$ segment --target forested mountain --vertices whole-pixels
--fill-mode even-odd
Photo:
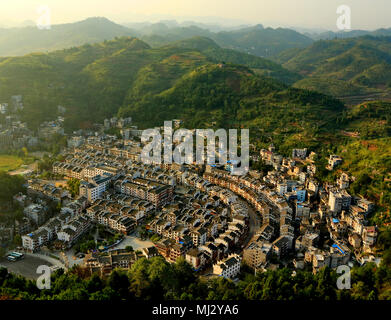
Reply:
[[[270,57],[290,48],[304,48],[311,44],[313,40],[302,34],[290,29],[282,28],[264,28],[260,26],[253,27],[229,32],[220,32],[215,37],[211,37],[219,44],[224,47],[247,52],[256,55],[264,57]]]
[[[22,115],[23,119],[36,125],[41,121],[52,115],[58,104],[69,106],[69,120],[77,125],[84,119],[97,120],[115,114],[119,107],[124,105],[126,96],[144,83],[142,77],[154,77],[154,85],[162,89],[167,89],[185,74],[200,66],[221,63],[221,56],[226,63],[242,64],[250,68],[256,73],[270,76],[291,83],[299,79],[298,75],[284,69],[276,63],[257,57],[221,48],[210,39],[198,38],[179,42],[159,48],[152,48],[144,42],[134,38],[120,38],[115,40],[96,44],[89,44],[79,47],[48,53],[37,53],[19,57],[1,58],[0,63],[0,100],[6,102],[13,95],[21,94],[24,98],[26,109]],[[150,95],[154,91],[146,90],[145,95]],[[90,118],[92,109],[94,117]]]
[[[258,137],[257,142],[270,136],[274,135],[274,139],[281,139],[280,144],[283,149],[285,142],[292,138],[291,143],[311,144],[315,138],[314,134],[335,124],[336,117],[343,109],[343,105],[338,101],[320,94],[304,90],[294,89],[277,81],[257,75],[247,67],[228,64],[212,64],[199,67],[192,71],[185,74],[171,86],[164,88],[155,86],[155,78],[143,70],[136,81],[137,85],[130,91],[127,97],[126,106],[120,109],[119,116],[132,116],[136,122],[148,127],[161,125],[162,119],[180,118],[184,120],[185,126],[190,128],[197,127],[246,127],[252,129],[252,139]],[[160,70],[161,65],[155,65],[156,70]]]
[[[29,26],[21,28],[0,28],[0,56],[9,56],[22,55],[34,52],[43,52],[50,51],[78,46],[87,43],[100,42],[106,40],[110,40],[117,36],[135,36],[137,33],[133,30],[114,23],[107,19],[103,18],[90,18],[79,22],[55,25],[52,25],[50,29],[38,29],[37,26]]]
[[[164,120],[181,117],[188,128],[201,126],[220,127],[249,127],[252,131],[251,136],[260,144],[266,144],[273,140],[283,151],[295,146],[319,147],[326,141],[332,144],[336,136],[332,133],[343,128],[348,110],[337,100],[306,89],[313,89],[338,96],[351,94],[356,87],[358,93],[382,92],[387,90],[390,43],[390,39],[368,37],[342,40],[320,41],[303,50],[299,49],[289,56],[286,52],[280,58],[286,68],[269,60],[229,49],[224,49],[211,39],[203,37],[195,37],[155,48],[136,38],[122,37],[114,40],[46,53],[35,53],[20,57],[0,58],[0,102],[9,102],[11,95],[23,95],[25,109],[20,115],[34,130],[43,120],[52,120],[56,116],[58,104],[66,107],[65,126],[68,131],[80,128],[89,128],[94,123],[116,114],[132,116],[141,128],[161,125]],[[293,83],[297,88],[289,87]]]
[[[234,49],[260,56],[268,57],[290,48],[302,48],[314,42],[310,38],[290,29],[279,29],[265,28],[261,25],[243,28],[236,30],[215,32],[195,25],[177,26],[166,23],[149,24],[141,27],[136,30],[115,23],[105,18],[90,18],[83,21],[68,24],[54,25],[48,30],[41,30],[34,26],[20,28],[0,29],[0,56],[8,56],[21,55],[33,52],[44,52],[67,48],[84,44],[110,40],[116,37],[127,36],[138,37],[154,47],[158,47],[173,42],[196,36],[201,36],[211,38],[224,48]]]
[[[290,48],[303,48],[311,44],[314,41],[308,37],[290,29],[279,28],[275,29],[271,28],[265,28],[261,25],[254,26],[232,31],[223,31],[215,33],[195,26],[170,28],[163,24],[151,25],[148,30],[140,30],[142,39],[153,46],[163,45],[172,41],[184,39],[193,36],[203,36],[208,37],[216,41],[221,47],[242,51],[259,56],[266,57],[270,57]]]
[[[378,37],[367,36],[351,39],[323,40],[318,41],[307,48],[290,50],[280,54],[276,60],[284,65],[284,67],[290,70],[301,74],[304,78],[295,84],[296,87],[314,90],[335,96],[348,96],[363,95],[363,100],[374,95],[379,99],[383,95],[388,96],[391,92],[391,37]]]
[[[261,127],[268,134],[275,132],[282,138],[290,133],[309,133],[301,136],[313,138],[318,129],[332,124],[344,106],[338,101],[318,93],[290,88],[289,84],[299,80],[300,76],[283,68],[274,62],[228,49],[222,49],[213,41],[207,38],[197,37],[157,48],[153,48],[137,38],[125,38],[48,53],[31,54],[21,57],[3,58],[0,64],[0,100],[6,102],[12,95],[23,94],[25,110],[21,112],[22,119],[35,129],[41,121],[53,119],[56,114],[58,105],[66,106],[65,123],[67,130],[89,127],[95,122],[100,122],[120,111],[120,115],[131,115],[140,127],[160,125],[165,119],[182,118],[188,127],[204,125],[228,126],[226,125]]]
[[[315,40],[330,40],[338,38],[338,39],[347,38],[353,38],[367,35],[376,36],[391,36],[391,28],[382,28],[374,31],[362,30],[342,31],[338,32],[334,32],[330,31],[314,34],[307,34],[309,37]]]

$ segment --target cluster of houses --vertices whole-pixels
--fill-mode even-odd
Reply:
[[[23,147],[33,147],[37,145],[41,139],[46,139],[56,134],[64,135],[63,123],[64,117],[59,117],[54,121],[49,121],[41,123],[38,129],[38,133],[37,135],[27,127],[27,123],[21,122],[17,111],[22,111],[24,108],[22,95],[11,96],[10,103],[0,103],[0,114],[4,116],[5,121],[0,124],[0,150],[10,150],[19,149]]]
[[[14,116],[6,116],[4,124],[0,124],[0,150],[19,149],[25,146],[30,147],[36,146],[38,142],[38,138],[34,136],[32,131],[28,129],[27,124],[19,120]]]
[[[301,269],[308,265],[315,273],[324,266],[335,267],[348,264],[354,256],[358,261],[366,254],[370,254],[376,241],[378,232],[376,226],[369,226],[366,217],[375,208],[372,202],[362,198],[352,197],[347,190],[349,186],[349,176],[342,172],[335,184],[327,184],[321,187],[314,176],[316,169],[313,163],[314,153],[307,156],[307,149],[293,149],[292,158],[285,158],[275,152],[274,146],[270,146],[268,150],[263,149],[260,154],[262,159],[268,164],[273,166],[274,171],[269,171],[262,181],[257,183],[258,189],[263,195],[269,207],[275,214],[275,219],[265,219],[265,215],[262,211],[263,225],[247,248],[243,251],[243,260],[254,269],[266,270],[277,258],[281,261],[291,261],[297,269]],[[332,155],[329,162],[330,171],[343,161],[340,157]]]
[[[308,154],[308,149],[292,149],[292,157],[286,158],[276,153],[274,145],[260,151],[260,159],[273,168],[265,176],[254,170],[243,176],[231,175],[229,166],[209,166],[166,164],[157,165],[141,163],[139,157],[141,146],[137,139],[121,139],[103,134],[72,140],[64,155],[64,161],[54,163],[52,172],[62,177],[80,180],[78,207],[67,191],[35,180],[29,180],[28,190],[43,195],[50,200],[60,202],[63,207],[60,214],[41,225],[36,231],[23,236],[23,247],[33,251],[53,239],[69,248],[94,222],[112,230],[129,236],[138,226],[144,226],[150,235],[154,235],[155,251],[141,253],[141,256],[150,257],[158,253],[170,262],[174,262],[180,257],[184,257],[196,271],[212,265],[214,273],[226,277],[235,278],[240,271],[240,264],[244,262],[256,270],[265,270],[279,263],[285,264],[292,263],[298,270],[310,266],[314,273],[324,266],[336,267],[350,262],[352,258],[371,253],[377,238],[377,227],[368,225],[367,217],[374,209],[374,205],[365,199],[354,197],[349,194],[348,189],[351,178],[343,171],[335,183],[322,185],[316,179],[315,153]],[[140,253],[116,251],[104,255],[92,254],[84,261],[87,267],[105,274],[116,267],[127,268],[140,257]],[[39,224],[43,223],[37,213],[45,211],[36,204],[25,208],[25,216]],[[343,161],[340,157],[331,154],[328,166],[331,171]],[[262,223],[250,233],[252,213]],[[110,119],[110,127],[121,125],[118,119]]]
[[[109,195],[108,193],[107,198],[97,200],[86,210],[86,214],[91,220],[112,230],[126,235],[131,233],[134,229],[144,221],[145,217],[155,209],[152,203],[141,199],[126,195],[118,194]]]
[[[148,259],[159,255],[155,247],[149,247],[136,251],[129,251],[125,249],[119,249],[113,250],[106,252],[92,252],[86,255],[83,262],[83,266],[90,272],[90,274],[96,273],[103,277],[108,276],[115,269],[130,269],[133,264],[138,260],[142,258]]]
[[[53,121],[46,121],[40,124],[39,128],[38,129],[38,137],[40,138],[47,139],[53,136],[54,135],[64,135],[64,131],[63,124],[64,118],[60,116],[55,120]]]
[[[81,213],[85,210],[86,200],[80,199],[72,202],[67,205],[62,207],[60,213],[51,218],[46,221],[42,214],[39,222],[39,226],[37,229],[22,236],[22,245],[25,250],[32,252],[34,252],[47,245],[53,242],[56,248],[61,249],[70,248],[84,233],[88,231],[91,226],[91,221]],[[32,205],[26,208],[25,213],[29,217],[33,212],[34,215],[44,211],[37,207],[37,205]]]
[[[192,265],[195,270],[218,261],[236,248],[240,247],[247,235],[249,222],[248,215],[248,208],[244,205],[238,205],[239,200],[229,205],[225,204],[217,195],[210,193],[205,193],[193,188],[185,188],[186,192],[175,195],[173,204],[169,204],[163,207],[160,212],[156,214],[153,220],[147,225],[147,229],[155,234],[159,235],[161,239],[156,245],[160,254],[166,258],[169,262],[175,262],[178,257],[182,256]]]
[[[69,191],[65,189],[60,187],[56,187],[54,184],[45,182],[45,181],[38,179],[29,179],[27,182],[27,196],[37,196],[48,201],[52,201],[57,203],[66,204],[72,201],[71,195],[70,195]]]
[[[111,119],[105,119],[104,122],[104,126],[106,129],[115,128],[113,127],[119,128],[123,128],[130,125],[132,123],[132,119],[131,117],[123,118],[112,117]]]
[[[181,256],[191,263],[194,269],[199,269],[206,265],[220,263],[233,249],[241,246],[247,235],[249,222],[247,205],[231,190],[214,185],[201,176],[196,166],[166,165],[158,165],[144,164],[130,156],[133,148],[139,148],[139,145],[128,142],[119,143],[114,137],[103,136],[87,138],[82,147],[69,149],[64,161],[53,163],[53,173],[70,178],[81,179],[80,195],[86,198],[89,205],[85,215],[92,221],[120,233],[129,234],[149,217],[154,216],[145,225],[149,232],[160,236],[161,240],[155,243],[157,252],[171,262],[175,262],[177,258]]]

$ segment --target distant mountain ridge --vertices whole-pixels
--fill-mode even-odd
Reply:
[[[268,57],[290,48],[301,48],[311,44],[313,40],[293,30],[280,28],[276,29],[265,28],[261,25],[241,28],[237,30],[214,32],[204,28],[202,24],[193,25],[187,24],[176,26],[172,23],[166,23],[146,24],[136,30],[115,23],[105,18],[96,17],[73,23],[53,25],[50,30],[40,30],[34,26],[19,28],[0,29],[0,56],[11,56],[22,55],[34,52],[41,52],[52,51],[82,45],[86,43],[94,43],[112,39],[116,37],[127,36],[137,37],[156,47],[195,36],[202,36],[210,38],[223,47],[242,51],[260,56]]]
[[[41,52],[52,51],[82,45],[86,43],[94,43],[112,39],[116,37],[127,36],[137,37],[155,47],[196,36],[201,36],[211,38],[222,47],[241,51],[263,57],[273,57],[288,49],[307,47],[315,41],[320,39],[351,38],[365,35],[380,36],[391,36],[391,29],[379,29],[375,31],[355,30],[347,32],[334,32],[330,31],[318,33],[299,32],[300,28],[275,28],[265,27],[261,24],[250,26],[223,27],[218,25],[206,24],[193,21],[187,21],[180,23],[174,20],[166,20],[156,23],[130,23],[118,24],[102,17],[93,17],[82,21],[72,23],[53,25],[50,30],[39,30],[31,21],[25,22],[26,27],[10,28],[0,28],[0,56],[9,56],[22,55],[34,52]]]
[[[48,30],[41,30],[34,26],[30,26],[19,28],[0,28],[0,56],[14,56],[27,54],[33,52],[41,52],[52,51],[82,45],[86,43],[93,43],[111,39],[122,36],[136,36],[137,32],[123,26],[117,24],[105,18],[89,18],[79,22],[64,24],[54,25]]]
[[[289,29],[279,28],[275,29],[271,28],[265,28],[260,24],[253,26],[230,31],[212,32],[206,29],[194,26],[171,28],[161,24],[155,24],[144,30],[139,30],[142,39],[153,46],[160,46],[176,40],[182,40],[194,36],[204,36],[212,39],[222,47],[241,51],[263,57],[270,57],[290,48],[303,48],[311,44],[314,40],[293,30]]]
[[[329,31],[318,33],[311,34],[309,33],[304,33],[313,39],[316,40],[326,40],[339,39],[354,38],[363,36],[367,35],[376,36],[391,36],[391,28],[381,28],[373,31],[363,30],[342,31],[338,32]]]

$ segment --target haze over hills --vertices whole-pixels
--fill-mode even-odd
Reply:
[[[104,18],[90,18],[79,22],[64,24],[54,25],[48,30],[41,30],[34,26],[30,26],[19,28],[6,28],[0,29],[0,56],[11,56],[22,55],[33,52],[44,52],[67,48],[74,46],[78,46],[87,43],[99,42],[112,39],[117,36],[133,36],[138,34],[134,31]]]
[[[253,26],[242,26],[227,27],[190,21],[179,23],[174,20],[166,20],[156,23],[127,23],[120,25],[100,16],[73,23],[55,25],[49,30],[40,30],[29,21],[25,27],[13,28],[0,28],[0,56],[10,56],[21,55],[33,52],[43,52],[63,49],[88,43],[93,43],[112,39],[116,37],[127,36],[137,37],[154,47],[158,47],[176,41],[196,36],[208,37],[222,47],[241,51],[264,57],[273,57],[288,49],[306,48],[316,40],[323,39],[346,38],[353,38],[364,35],[383,36],[391,35],[391,29],[380,29],[375,31],[355,30],[348,32],[334,32],[330,31],[318,33],[314,30],[310,32],[299,32],[300,28],[266,28],[261,24]]]
[[[121,25],[125,26],[130,28],[144,33],[145,35],[149,30],[153,30],[154,26],[163,24],[165,27],[172,28],[198,27],[199,28],[208,30],[212,32],[229,31],[236,30],[248,27],[251,25],[242,24],[238,25],[221,25],[217,23],[205,23],[197,21],[191,20],[187,20],[180,22],[173,20],[160,20],[162,21],[152,23],[147,21],[143,22],[129,22],[121,23]]]
[[[201,28],[202,24],[192,25],[188,23],[177,26],[171,22],[139,25],[137,30],[117,24],[105,18],[90,18],[79,22],[52,26],[51,30],[40,30],[34,26],[20,28],[0,29],[0,56],[8,56],[21,55],[33,52],[51,51],[80,45],[108,40],[121,36],[131,36],[140,38],[153,46],[158,46],[195,36],[203,36],[211,38],[223,47],[235,49],[265,57],[278,53],[286,49],[297,47],[301,48],[313,43],[311,39],[295,31],[288,29],[280,29],[264,28],[260,25],[222,32],[214,32],[205,28]]]
[[[391,36],[391,28],[381,28],[373,31],[363,30],[341,31],[340,32],[326,31],[318,33],[316,32],[305,32],[303,33],[315,40],[327,40],[347,38],[353,38],[367,35],[376,36]]]
[[[293,30],[280,28],[275,29],[269,28],[264,28],[261,24],[254,26],[241,28],[236,30],[227,31],[223,31],[215,33],[197,26],[179,27],[169,27],[162,23],[154,24],[143,30],[139,30],[141,33],[141,38],[153,46],[159,46],[177,40],[185,39],[192,36],[203,36],[211,38],[222,47],[238,50],[264,57],[269,57],[289,48],[302,48],[307,46],[313,42],[313,40]]]
[[[4,35],[6,31],[24,33],[39,33],[41,40],[29,42],[38,47],[54,48],[63,46],[72,48],[45,54],[41,53],[31,54],[22,57],[0,58],[0,98],[5,101],[15,94],[22,94],[32,109],[23,116],[28,122],[36,124],[50,114],[54,106],[68,104],[71,111],[67,116],[67,121],[75,129],[84,121],[95,121],[114,114],[121,108],[121,112],[140,119],[145,110],[157,115],[152,109],[158,104],[166,105],[166,110],[163,114],[177,117],[180,109],[186,110],[190,107],[176,98],[182,94],[180,82],[189,89],[190,96],[195,87],[187,85],[191,79],[202,79],[207,76],[213,78],[222,71],[212,67],[221,64],[230,65],[230,78],[237,72],[243,75],[238,79],[231,80],[250,91],[255,90],[242,78],[261,79],[266,87],[270,85],[278,92],[294,92],[300,96],[299,104],[318,105],[325,97],[309,101],[302,99],[307,93],[293,91],[287,87],[273,85],[263,77],[269,77],[300,89],[308,89],[337,97],[346,96],[358,96],[358,103],[370,97],[381,98],[383,94],[389,94],[390,85],[391,38],[370,36],[348,39],[314,41],[293,30],[264,28],[262,25],[215,33],[197,26],[185,26],[172,22],[145,25],[132,29],[114,23],[104,18],[91,18],[77,23],[54,26],[51,30],[39,30],[35,28],[1,29],[0,36],[4,45],[8,40]],[[222,121],[235,118],[247,121],[254,120],[261,111],[256,107],[241,108],[245,104],[240,95],[233,103],[238,103],[242,106],[228,115],[220,110],[214,116]],[[289,102],[284,95],[268,92],[266,101],[273,105],[285,105]],[[189,114],[200,111],[199,121],[205,121],[211,114],[204,109],[206,100],[189,108]],[[242,52],[251,51],[258,55],[277,55],[275,62]],[[138,34],[144,41],[137,38],[122,38],[106,41],[117,35]],[[225,97],[220,103],[220,107],[231,103],[229,94],[220,94]],[[152,125],[157,125],[158,116],[147,117]],[[18,40],[14,38],[14,50],[27,50],[28,45],[16,49]],[[223,86],[216,86],[209,94],[216,95]],[[236,70],[235,64],[247,67],[248,71]],[[188,77],[193,72],[200,73],[200,77]],[[74,45],[85,41],[92,42],[78,47]],[[215,99],[203,92],[204,97]],[[265,93],[263,86],[259,92]],[[222,79],[217,75],[216,82]],[[6,48],[0,44],[0,50]],[[339,105],[335,100],[332,104]],[[12,46],[6,46],[10,51]]]

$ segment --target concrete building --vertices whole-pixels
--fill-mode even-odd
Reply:
[[[249,266],[255,269],[256,268],[261,264],[265,264],[268,260],[272,252],[272,244],[268,242],[264,241],[255,241],[257,242],[252,242],[243,252],[243,261]]]
[[[230,278],[232,279],[236,277],[237,277],[240,272],[241,258],[239,255],[235,254],[230,254],[226,259],[219,261],[215,264],[213,266],[213,274],[215,274],[226,278]]]
[[[105,192],[109,183],[110,183],[112,176],[109,174],[105,174],[102,176],[98,175],[92,178],[88,179],[88,183],[87,181],[81,181],[80,187],[79,190],[80,196],[85,196],[88,200],[88,202],[92,203],[94,202],[102,196],[103,192]]]

